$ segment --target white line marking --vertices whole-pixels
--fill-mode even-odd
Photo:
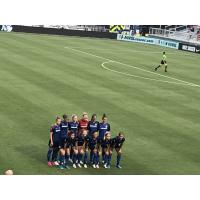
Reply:
[[[147,77],[139,76],[127,73],[114,70],[111,69],[105,66],[106,63],[109,63],[113,61],[105,61],[107,62],[103,62],[101,65],[103,69],[104,68],[106,70],[116,73],[132,77],[140,78],[148,80],[160,82],[164,82],[174,84],[185,85],[194,86],[196,85],[185,83],[183,83],[179,82],[181,83],[175,82],[167,81],[155,79],[152,79]]]
[[[146,51],[138,50],[134,50],[128,49],[130,50],[126,49],[109,49],[97,48],[93,48],[77,47],[63,47],[65,48],[69,48],[77,50],[81,49],[86,50],[96,50],[109,51],[111,54],[113,51],[124,52],[134,52],[138,53],[136,52],[140,53],[155,54],[153,53],[158,54],[162,53],[160,52],[162,51]],[[172,53],[173,52],[169,52],[166,54],[175,54],[173,55],[177,54],[176,52]]]
[[[199,87],[200,87],[200,85],[199,85],[185,81],[175,78],[160,74],[150,71],[144,69],[131,65],[126,64],[118,61],[113,60],[100,56],[94,54],[79,50],[71,48],[66,46],[66,47],[63,48],[67,48],[74,51],[88,55],[98,58],[106,60],[106,61],[118,63],[122,65],[137,69],[142,71],[157,75],[163,77],[174,80],[184,83],[188,85]]]

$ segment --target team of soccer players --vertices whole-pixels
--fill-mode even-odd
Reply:
[[[102,154],[102,161],[104,168],[110,168],[111,159],[113,150],[116,150],[117,155],[116,164],[116,168],[122,168],[120,164],[122,149],[123,144],[125,140],[123,132],[119,132],[118,136],[111,138],[110,129],[110,125],[107,121],[107,117],[104,113],[102,117],[102,122],[97,122],[97,115],[93,114],[90,121],[88,119],[88,115],[84,112],[81,119],[79,121],[77,115],[73,114],[70,122],[66,114],[63,115],[63,120],[59,117],[56,118],[56,123],[51,126],[50,132],[49,149],[47,154],[48,166],[59,166],[60,169],[68,168],[71,161],[73,168],[82,167],[87,168],[89,162],[93,168],[99,168],[100,157]],[[88,154],[90,155],[88,159]]]

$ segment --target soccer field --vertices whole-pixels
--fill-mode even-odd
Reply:
[[[0,39],[0,173],[9,168],[13,169],[16,174],[73,174],[134,174],[200,174],[200,64],[200,55],[185,52],[171,49],[166,49],[156,46],[126,42],[122,42],[115,40],[43,35],[19,33],[6,33],[0,32]],[[113,155],[111,169],[91,169],[79,169],[61,170],[57,168],[48,168],[46,160],[48,145],[50,125],[54,123],[56,116],[65,113],[70,115],[75,113],[80,116],[83,111],[87,111],[90,115],[96,112],[99,122],[103,113],[108,114],[108,121],[111,125],[112,136],[116,136],[119,131],[125,132],[126,141],[123,147],[122,162],[123,169],[115,168],[116,155]],[[164,68],[160,68],[156,73],[153,68],[160,63],[163,49],[167,52],[168,72],[164,73]]]

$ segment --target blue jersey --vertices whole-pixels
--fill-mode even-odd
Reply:
[[[69,130],[71,130],[75,135],[76,137],[78,134],[78,122],[69,122]]]
[[[109,148],[113,146],[113,140],[111,139],[107,140],[109,139],[102,139],[101,142],[101,147],[104,148]]]
[[[125,142],[125,138],[120,139],[120,137],[116,136],[118,137],[116,137],[112,139],[113,141],[113,146],[116,148],[122,148],[123,143]]]
[[[77,142],[76,138],[71,139],[73,138],[67,138],[66,143],[67,148],[68,147],[72,147],[72,148],[76,146],[76,140]]]
[[[102,123],[104,122],[100,123],[99,124],[98,128],[99,132],[99,138],[102,139],[103,139],[107,131],[110,131],[110,124],[108,123]]]
[[[93,136],[91,135],[95,132],[98,132],[99,124],[99,122],[97,121],[93,122],[95,121],[89,121],[87,129],[88,131],[88,135],[91,136]]]
[[[87,147],[88,145],[89,139],[86,135],[85,137],[81,135],[80,135],[76,137],[77,146],[82,146]]]
[[[56,125],[51,126],[50,132],[52,132],[52,137],[53,141],[59,141],[60,140],[61,130],[60,125],[54,124]]]
[[[88,141],[88,147],[92,150],[99,148],[100,143],[100,139],[98,138],[89,138]]]
[[[68,122],[64,121],[62,121],[60,125],[61,129],[61,138],[67,138],[68,128]]]

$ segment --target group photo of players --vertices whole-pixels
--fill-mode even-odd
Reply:
[[[74,168],[87,168],[90,166],[97,169],[100,168],[102,162],[102,167],[107,169],[111,168],[111,162],[113,151],[116,151],[115,166],[120,169],[122,168],[120,164],[121,159],[122,155],[122,147],[125,140],[124,133],[120,132],[116,135],[111,137],[111,129],[106,114],[102,115],[101,122],[97,121],[97,115],[93,114],[89,122],[88,114],[84,112],[80,120],[77,115],[73,114],[70,119],[65,113],[62,118],[57,115],[55,123],[51,126],[50,131],[49,148],[47,154],[47,161],[49,167],[56,166],[62,169],[70,169],[70,165]]]

